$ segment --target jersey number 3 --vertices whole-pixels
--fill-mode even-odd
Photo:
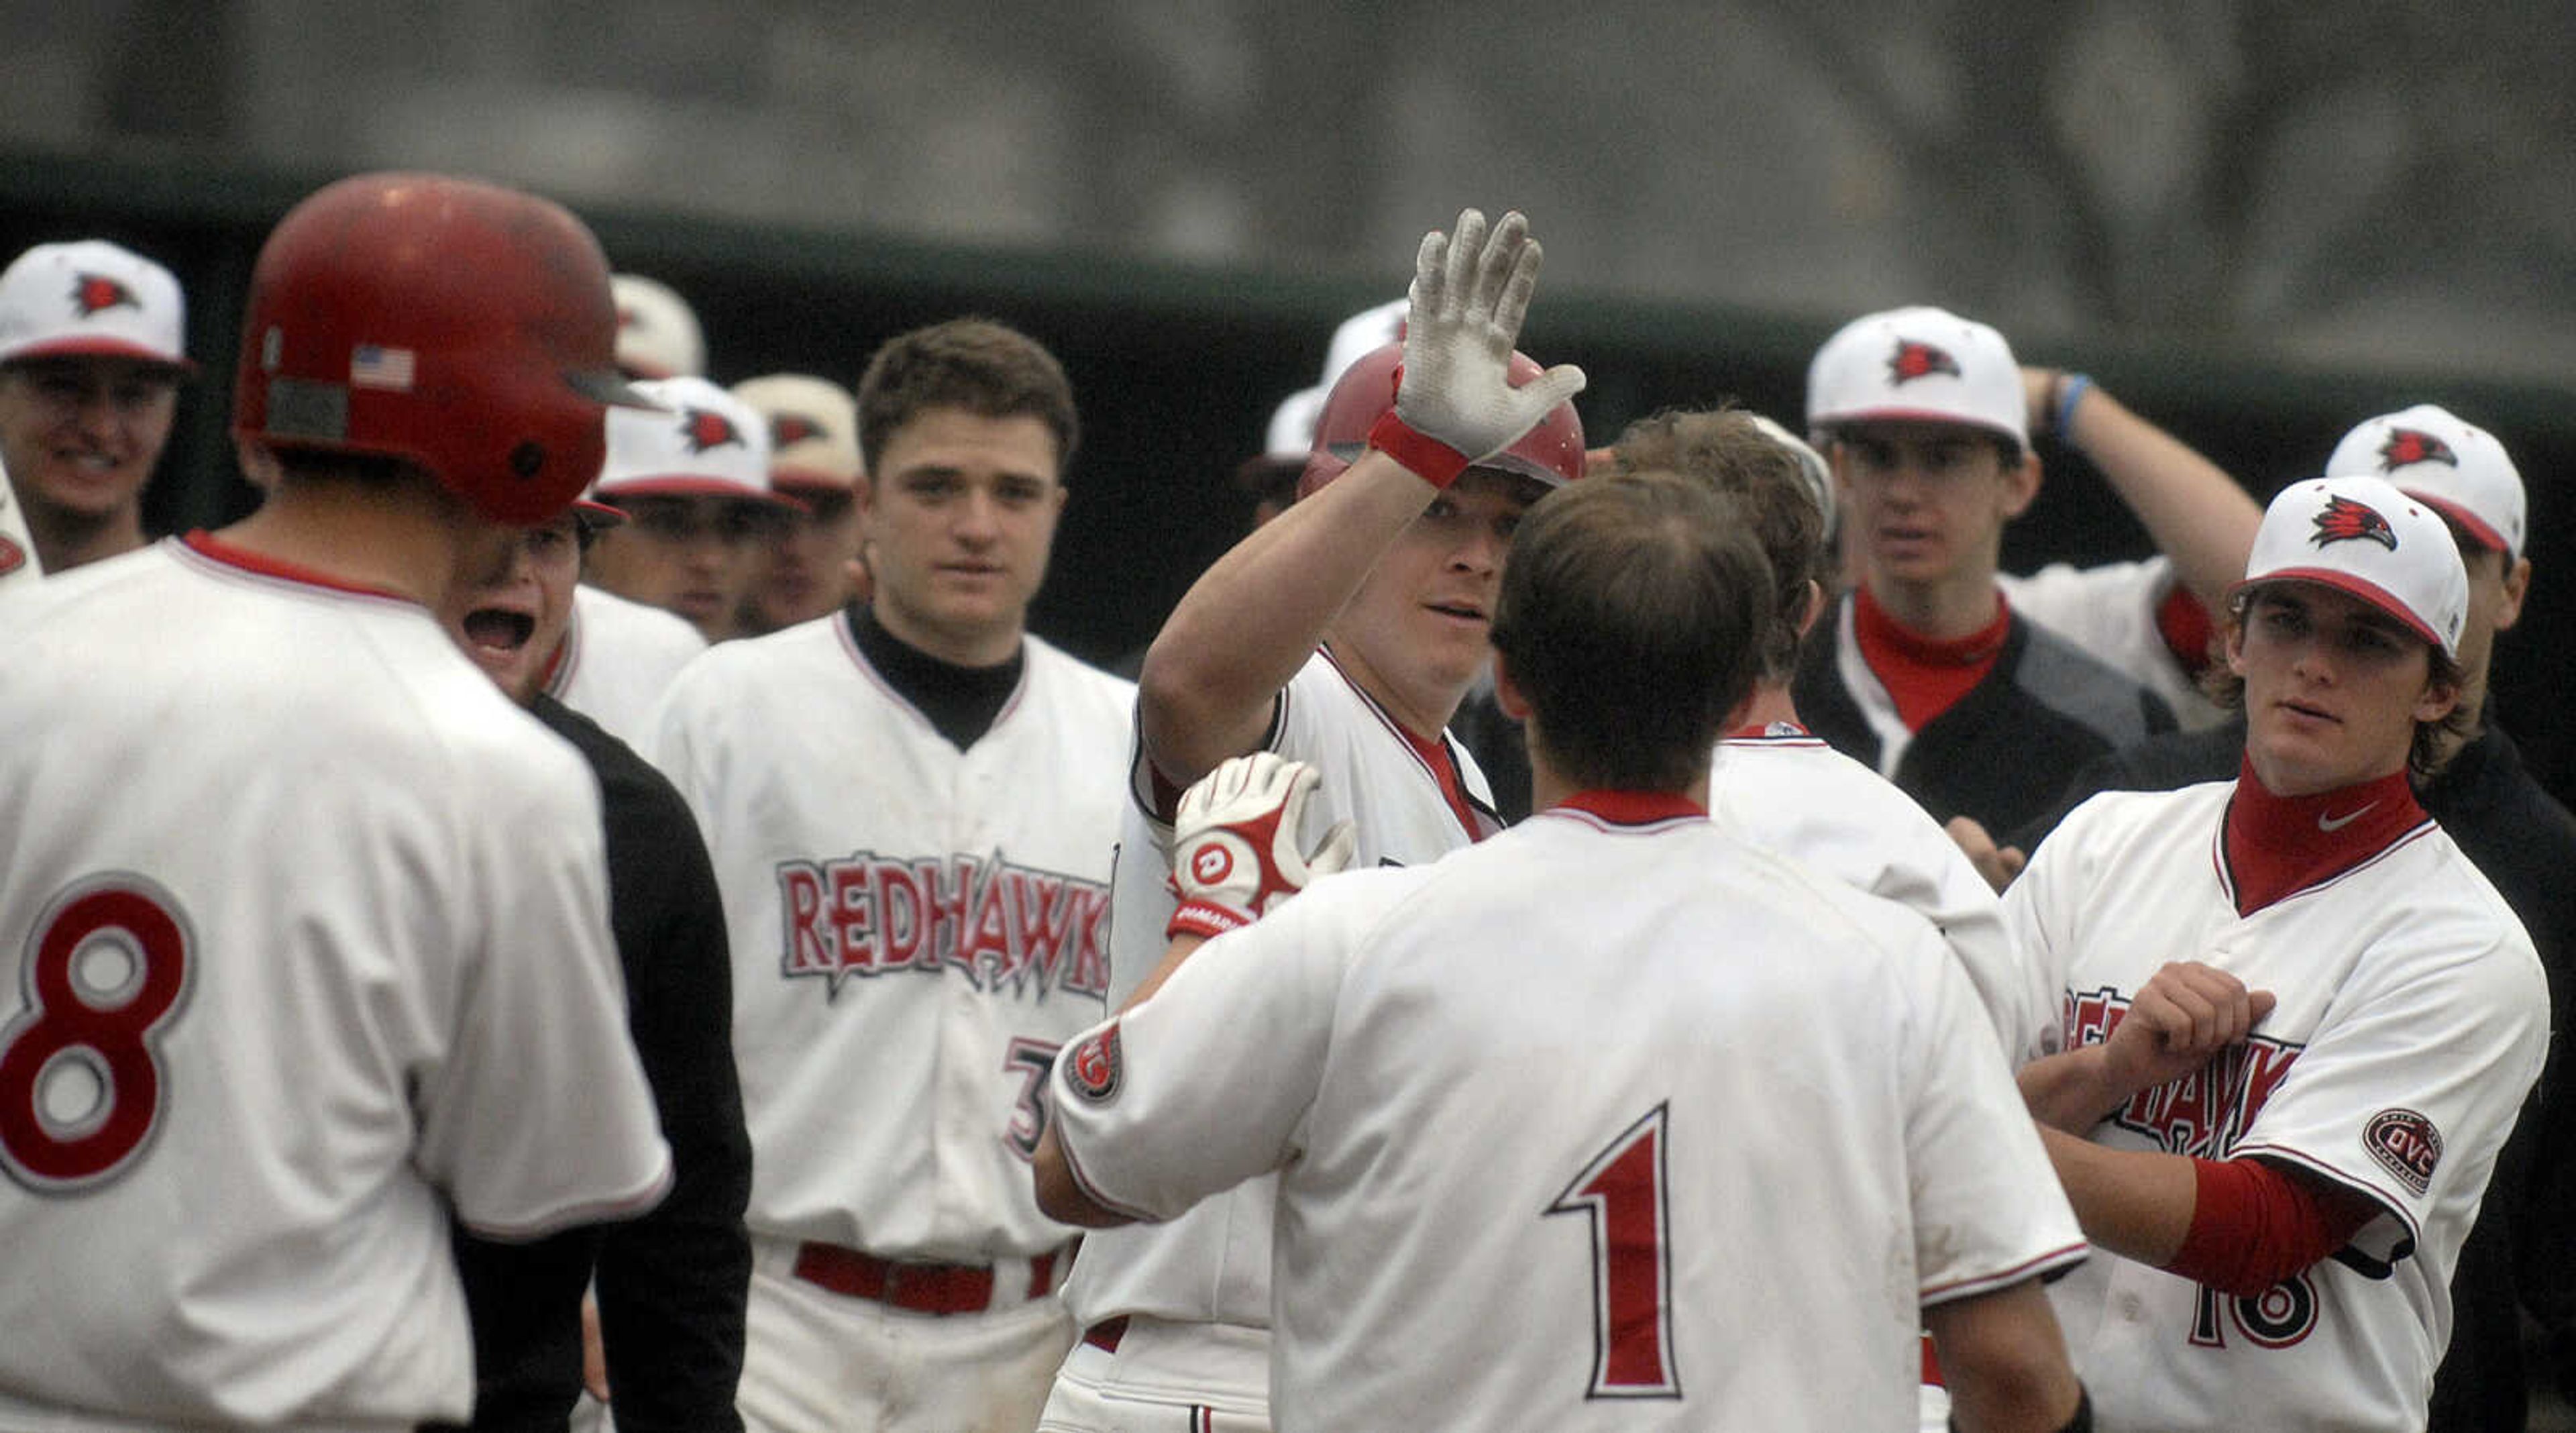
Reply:
[[[1601,1150],[1545,1211],[1545,1215],[1582,1214],[1589,1217],[1593,1263],[1595,1357],[1587,1398],[1680,1398],[1682,1393],[1673,1359],[1665,1159],[1666,1105],[1660,1103]]]
[[[0,1158],[15,1179],[41,1194],[72,1193],[115,1177],[148,1145],[163,1109],[163,1073],[155,1046],[159,1031],[180,1007],[188,986],[193,952],[188,933],[169,894],[129,874],[81,882],[58,897],[29,938],[22,983],[26,1003],[0,1032]]]

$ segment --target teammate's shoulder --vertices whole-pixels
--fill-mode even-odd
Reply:
[[[1113,703],[1123,712],[1131,712],[1137,697],[1137,683],[1105,670],[1068,652],[1033,633],[1026,633],[1022,639],[1029,670],[1043,679],[1086,694],[1095,700]]]
[[[612,593],[585,582],[574,587],[574,606],[588,633],[622,645],[678,654],[695,654],[710,645],[694,626],[674,613]]]

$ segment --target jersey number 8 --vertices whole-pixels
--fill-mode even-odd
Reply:
[[[25,1005],[0,1033],[0,1159],[15,1179],[41,1194],[68,1194],[114,1178],[148,1145],[163,1107],[163,1073],[155,1046],[161,1028],[179,1009],[190,982],[191,940],[170,895],[136,876],[121,874],[82,882],[59,895],[31,936],[22,975]]]

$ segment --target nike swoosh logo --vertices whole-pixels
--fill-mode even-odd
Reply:
[[[2329,834],[2339,831],[2371,810],[2379,803],[2375,801],[2340,817],[2331,817],[2321,812],[2317,820],[2318,830]]]

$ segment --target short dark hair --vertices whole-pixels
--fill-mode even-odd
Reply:
[[[990,419],[1029,415],[1041,419],[1055,439],[1059,465],[1069,464],[1080,435],[1071,386],[1060,363],[1043,345],[1005,324],[969,316],[910,331],[885,341],[873,354],[856,389],[861,455],[871,467],[894,432],[925,410],[946,407],[962,409]]]
[[[1610,450],[1616,470],[1670,470],[1736,500],[1770,566],[1774,582],[1773,620],[1761,641],[1762,676],[1784,682],[1795,671],[1811,582],[1823,585],[1829,578],[1825,520],[1797,456],[1762,432],[1749,412],[1729,405],[1702,411],[1666,410],[1630,424]]]
[[[1663,470],[1614,473],[1556,489],[1530,508],[1514,535],[1491,634],[1512,682],[1532,706],[1531,741],[1560,773],[1587,788],[1679,791],[1703,773],[1727,719],[1751,693],[1772,605],[1773,576],[1736,503],[1703,484]]]
[[[2427,780],[2438,774],[2465,741],[2475,735],[2479,716],[2464,703],[2457,704],[2438,722],[2415,722],[2407,768],[2416,779]],[[2198,680],[2202,693],[2223,710],[2238,711],[2244,707],[2245,680],[2223,662],[2213,662]],[[2229,597],[2221,631],[2234,642],[2241,645],[2246,619],[2253,603],[2272,585],[2260,582],[2237,588]],[[2428,655],[2428,683],[2465,690],[2466,673],[2459,662],[2430,641],[2422,641]]]

